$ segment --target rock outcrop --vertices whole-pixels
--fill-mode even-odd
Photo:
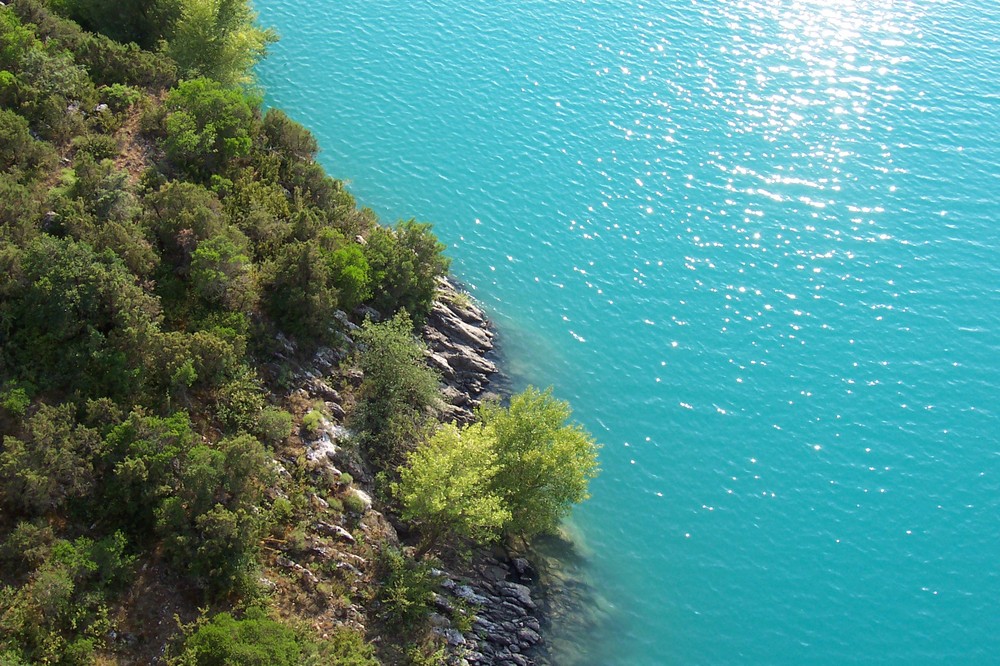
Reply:
[[[439,283],[439,296],[434,303],[423,330],[424,339],[428,345],[427,360],[429,365],[439,372],[445,385],[442,393],[445,404],[444,420],[453,420],[459,423],[470,423],[473,419],[473,411],[483,400],[498,397],[488,390],[498,373],[498,368],[492,357],[494,350],[494,333],[490,323],[482,309],[448,279],[441,279]]]

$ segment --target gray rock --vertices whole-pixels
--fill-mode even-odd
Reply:
[[[529,647],[540,643],[542,640],[541,636],[535,631],[526,627],[518,630],[517,635],[521,644]]]
[[[332,524],[324,521],[321,521],[314,524],[313,528],[318,532],[325,535],[342,539],[352,544],[356,542],[356,540],[350,532],[341,526]]]

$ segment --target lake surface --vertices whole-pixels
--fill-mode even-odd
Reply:
[[[575,511],[572,524],[593,596],[593,615],[552,628],[559,664],[988,664],[1000,657],[1000,5],[994,0],[895,2],[891,0],[606,0],[548,1],[256,0],[262,21],[283,36],[259,71],[269,101],[316,132],[325,166],[386,221],[411,217],[434,222],[459,275],[496,318],[515,384],[553,385],[604,446],[593,498]]]

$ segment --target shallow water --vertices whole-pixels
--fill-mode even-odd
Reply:
[[[573,527],[599,612],[580,626],[567,619],[553,630],[563,664],[884,664],[993,663],[1000,650],[1000,262],[1000,4],[990,0],[964,2],[671,0],[458,2],[256,0],[263,21],[283,36],[259,71],[269,99],[315,131],[326,167],[386,220],[414,217],[434,222],[455,261],[455,270],[496,317],[515,382],[553,385],[605,447],[592,499],[575,511]]]

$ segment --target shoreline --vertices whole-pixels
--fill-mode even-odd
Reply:
[[[453,563],[450,571],[439,570],[440,590],[435,597],[435,606],[440,613],[431,614],[431,623],[448,644],[451,663],[463,666],[489,665],[546,666],[551,664],[546,635],[551,622],[546,609],[550,595],[530,558],[497,546],[477,548],[468,563]],[[443,384],[442,396],[447,404],[441,420],[468,423],[474,419],[473,409],[486,400],[505,399],[511,394],[501,364],[502,356],[496,343],[497,331],[483,309],[452,275],[439,280],[439,292],[422,332],[428,346],[427,357],[429,364],[440,372]],[[461,631],[453,627],[450,619],[464,606],[472,613],[467,630]]]

